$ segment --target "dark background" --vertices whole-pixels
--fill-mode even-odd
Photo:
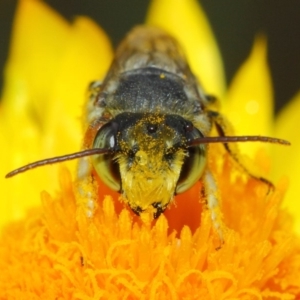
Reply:
[[[218,41],[223,56],[228,84],[239,66],[249,54],[255,34],[263,31],[268,36],[269,61],[272,73],[275,91],[276,111],[299,90],[300,82],[300,0],[202,0],[201,2],[207,14]],[[112,39],[115,45],[133,25],[143,22],[149,0],[44,0],[50,5],[70,20],[77,15],[86,15],[91,17],[103,27]],[[17,1],[13,0],[0,0],[0,70],[2,70],[7,56],[12,19]],[[0,89],[3,80],[1,73],[0,82]]]

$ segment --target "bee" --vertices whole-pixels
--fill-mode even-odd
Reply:
[[[216,98],[206,94],[191,70],[183,52],[177,41],[163,30],[151,27],[137,26],[129,33],[116,50],[115,57],[103,82],[97,81],[91,84],[89,97],[86,106],[85,121],[86,127],[82,151],[35,162],[8,173],[5,177],[10,177],[33,168],[73,159],[79,159],[78,170],[78,178],[83,181],[95,174],[111,189],[119,192],[132,211],[138,215],[145,212],[150,212],[154,219],[159,217],[171,203],[174,196],[191,188],[198,181],[202,179],[208,206],[212,219],[216,219],[215,209],[218,207],[217,188],[213,175],[207,165],[208,143],[222,143],[234,159],[239,162],[238,157],[228,144],[236,142],[255,141],[289,144],[286,140],[260,136],[231,136],[227,134],[225,118],[212,108]],[[211,136],[213,126],[217,129],[218,136]]]

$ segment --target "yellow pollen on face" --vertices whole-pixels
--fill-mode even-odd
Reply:
[[[142,166],[146,165],[148,161],[148,156],[146,152],[141,150],[137,152],[135,156],[136,160],[137,163]]]

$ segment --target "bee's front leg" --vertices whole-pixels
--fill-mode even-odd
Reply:
[[[274,186],[268,179],[261,177],[251,166],[248,162],[248,165],[244,159],[242,163],[242,160],[236,144],[234,143],[223,143],[224,147],[226,150],[237,164],[251,177],[257,180],[264,182],[268,187],[268,192],[273,191],[275,187]],[[234,135],[233,130],[230,124],[226,119],[225,117],[220,114],[216,112],[210,111],[210,116],[212,119],[216,127],[217,131],[219,135],[224,137],[230,135]]]
[[[204,192],[204,196],[205,196],[207,208],[208,208],[210,213],[213,226],[217,233],[219,237],[220,241],[220,248],[224,242],[223,231],[223,224],[221,211],[219,201],[218,202],[219,196],[217,184],[211,172],[207,169],[206,169],[203,176]]]
[[[79,160],[77,174],[77,185],[76,183],[77,189],[76,193],[77,201],[79,207],[84,209],[85,213],[88,218],[92,218],[97,207],[97,194],[98,188],[97,183],[93,176],[92,171],[92,165],[90,157],[84,157]]]

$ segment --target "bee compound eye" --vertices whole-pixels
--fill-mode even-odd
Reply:
[[[92,158],[93,165],[97,173],[100,178],[107,186],[116,191],[120,191],[121,187],[121,181],[120,176],[119,165],[114,159],[114,154],[110,153],[109,154],[93,155]],[[108,148],[114,150],[117,146],[116,136],[118,132],[118,124],[112,121],[106,124],[100,128],[95,138],[93,146],[95,148]]]
[[[98,131],[95,137],[93,145],[93,148],[108,148],[113,150],[116,146],[116,136],[118,132],[118,125],[116,122],[112,121],[102,126]]]
[[[191,188],[201,177],[204,171],[206,164],[207,159],[206,156],[206,148],[204,145],[200,145],[200,146],[188,148],[188,154],[186,157],[182,167],[178,182],[177,181],[176,194],[182,193]]]
[[[207,159],[206,154],[206,145],[200,144],[194,147],[189,147],[187,150],[187,155],[181,169],[179,179],[177,183],[176,192],[178,194],[184,192],[190,188],[199,180],[203,173],[205,168]],[[198,138],[203,137],[202,133],[198,129],[194,127],[192,123],[187,123],[189,126],[189,130],[187,130],[186,135],[187,140],[192,140]]]

